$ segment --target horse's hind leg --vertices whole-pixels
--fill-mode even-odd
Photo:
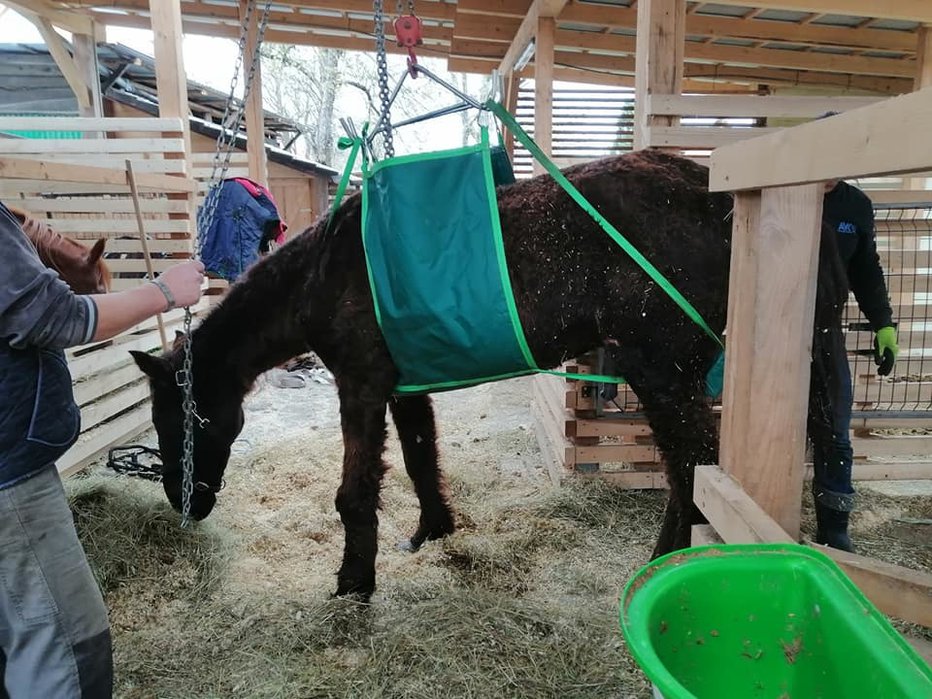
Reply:
[[[439,538],[454,532],[454,519],[449,503],[446,485],[439,467],[434,412],[429,395],[395,397],[388,402],[402,447],[406,470],[413,483],[420,506],[420,517],[417,529],[409,540],[400,544],[401,548],[412,551],[417,550],[425,541]]]
[[[718,431],[713,413],[698,385],[694,386],[689,381],[663,385],[654,378],[638,385],[632,384],[645,409],[656,444],[664,458],[670,491],[663,522],[653,557],[690,546],[691,525],[705,521],[693,500],[694,469],[696,465],[718,463]],[[656,377],[669,379],[672,374],[657,372]]]
[[[337,595],[356,595],[367,601],[375,588],[375,561],[377,553],[377,533],[381,483],[385,468],[382,458],[386,434],[386,404],[388,391],[380,398],[370,385],[353,381],[339,381],[339,391],[344,450],[342,481],[337,493],[335,503],[345,529],[345,544],[343,560],[338,573]]]

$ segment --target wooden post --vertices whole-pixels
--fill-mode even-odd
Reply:
[[[918,29],[917,62],[917,73],[915,81],[914,89],[918,90],[932,85],[932,26],[924,25]]]
[[[505,81],[506,85],[505,108],[514,116],[516,116],[517,107],[520,83],[520,76],[517,75],[514,70],[509,70]],[[505,128],[504,132],[505,146],[509,157],[514,163],[515,139],[511,131]]]
[[[914,90],[918,90],[932,86],[932,26],[924,25],[919,28],[917,35],[917,72],[914,85]],[[932,178],[917,178],[913,177],[904,180],[905,188],[910,189],[923,190],[929,188],[932,183]]]
[[[799,531],[805,453],[812,333],[813,329],[823,187],[817,184],[737,193],[735,204],[731,258],[720,462],[725,473],[736,479],[750,496],[795,540]]]
[[[159,117],[180,117],[183,122],[183,136],[185,143],[185,152],[190,160],[191,144],[187,90],[187,83],[182,50],[183,33],[180,0],[149,0],[149,5],[153,35],[159,110]]]
[[[81,77],[86,86],[88,97],[88,105],[81,107],[80,113],[82,117],[103,117],[102,98],[100,88],[99,67],[97,53],[96,39],[93,32],[89,34],[73,34],[74,59]]]
[[[539,16],[536,31],[534,65],[535,85],[534,138],[537,144],[548,157],[552,155],[552,120],[555,30],[556,22],[553,16]],[[535,175],[544,172],[543,168],[535,159],[533,169]]]
[[[637,10],[636,48],[634,150],[649,147],[649,126],[653,124],[668,126],[679,122],[677,117],[651,117],[646,111],[646,96],[660,94],[681,94],[684,66],[686,11],[686,0],[640,0]]]
[[[249,177],[255,181],[265,184],[268,180],[262,99],[261,61],[257,60],[255,70],[245,108]],[[258,49],[258,22],[261,3],[256,3],[252,16],[249,21],[243,66],[244,74],[244,84],[254,57]],[[240,0],[239,8],[241,23],[246,21],[247,0]]]

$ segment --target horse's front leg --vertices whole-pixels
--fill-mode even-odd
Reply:
[[[396,397],[390,401],[389,405],[402,448],[406,470],[413,483],[420,507],[420,517],[418,527],[410,539],[399,544],[399,548],[414,552],[427,540],[440,538],[454,532],[454,518],[449,504],[447,488],[439,466],[433,406],[428,395]]]
[[[345,544],[343,560],[338,573],[337,596],[354,595],[367,602],[375,588],[375,561],[377,553],[377,533],[381,483],[385,468],[382,459],[386,433],[385,419],[387,395],[380,397],[374,395],[370,387],[357,385],[353,382],[340,384],[341,421],[344,445],[344,454],[342,480],[336,496],[335,503],[345,529]]]

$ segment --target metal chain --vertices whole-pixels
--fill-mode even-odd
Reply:
[[[381,110],[380,117],[384,119],[385,127],[383,134],[383,143],[384,153],[387,158],[394,157],[393,137],[389,114],[390,106],[387,62],[385,44],[384,19],[382,0],[374,0],[374,15],[377,55],[377,69]]]
[[[183,346],[183,362],[182,369],[176,380],[182,391],[183,431],[182,476],[182,518],[181,527],[186,528],[189,523],[191,496],[193,492],[194,422],[195,409],[193,395],[192,355],[190,338],[192,315],[190,308],[185,307],[184,327],[185,339]]]
[[[216,186],[225,176],[229,168],[233,151],[245,110],[245,105],[250,94],[255,73],[260,60],[259,48],[262,44],[268,22],[271,0],[266,0],[258,26],[256,48],[245,77],[243,97],[239,105],[235,104],[234,94],[239,80],[246,48],[248,29],[256,8],[256,0],[248,0],[246,11],[238,43],[238,50],[224,111],[220,125],[221,130],[216,142],[211,173],[207,186],[204,203],[198,216],[197,228],[202,234],[197,237],[195,254],[197,258],[201,257],[204,238],[211,227],[219,200],[219,192]]]
[[[195,260],[202,257],[204,239],[212,224],[219,200],[219,188],[215,186],[223,179],[229,167],[233,150],[260,57],[260,51],[268,21],[271,0],[266,0],[258,28],[255,50],[245,77],[243,99],[233,114],[232,123],[228,123],[235,100],[234,95],[243,63],[248,30],[256,7],[256,0],[249,0],[239,39],[237,56],[214,154],[211,175],[208,181],[205,200],[197,219],[197,234],[195,246]],[[184,321],[183,366],[176,376],[176,382],[182,391],[183,431],[182,460],[182,528],[187,527],[190,521],[190,502],[194,487],[194,421],[196,417],[202,427],[207,420],[198,416],[193,395],[193,383],[191,337],[192,311],[186,306]]]

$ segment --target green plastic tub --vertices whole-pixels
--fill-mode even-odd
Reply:
[[[633,656],[653,684],[656,695],[664,699],[757,698],[775,699],[862,698],[869,699],[932,698],[932,671],[831,559],[811,548],[788,544],[698,546],[665,556],[643,567],[625,586],[620,603],[621,629]]]

